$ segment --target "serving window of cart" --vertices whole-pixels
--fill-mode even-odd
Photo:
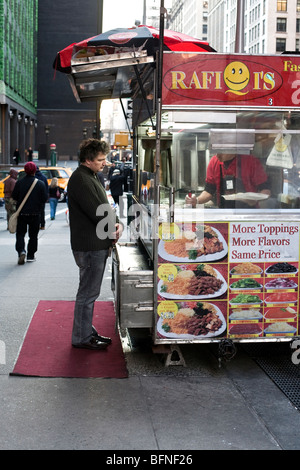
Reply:
[[[256,110],[252,112],[246,111],[176,111],[165,112],[166,120],[163,124],[160,177],[160,181],[163,186],[172,186],[176,187],[175,204],[179,206],[186,206],[186,194],[191,193],[199,196],[206,187],[207,170],[210,162],[214,156],[218,155],[220,159],[227,158],[234,160],[233,171],[234,178],[226,177],[226,169],[223,175],[217,166],[218,174],[215,179],[221,189],[223,202],[219,201],[215,191],[212,199],[203,204],[206,209],[218,208],[255,209],[298,209],[300,193],[300,117],[298,112],[282,111],[269,112]],[[154,199],[153,190],[153,179],[155,140],[148,137],[150,122],[146,122],[139,130],[139,159],[141,173],[140,188],[140,199],[146,201]],[[220,179],[224,180],[222,185]]]

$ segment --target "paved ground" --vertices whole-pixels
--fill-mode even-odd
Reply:
[[[13,236],[7,232],[5,219],[0,219],[0,382],[1,408],[0,449],[25,450],[93,449],[104,450],[108,456],[113,455],[112,451],[132,451],[144,450],[161,451],[168,450],[173,452],[195,450],[295,450],[300,448],[300,413],[255,363],[241,349],[233,360],[219,367],[213,348],[205,345],[194,345],[182,347],[187,367],[177,366],[165,367],[164,356],[153,354],[150,347],[131,349],[125,337],[124,346],[129,374],[129,379],[53,379],[14,377],[10,376],[30,320],[39,301],[50,299],[73,300],[76,293],[78,274],[69,245],[69,230],[65,217],[65,204],[59,204],[57,218],[53,221],[47,220],[46,230],[40,233],[37,262],[18,267]],[[112,300],[113,296],[110,288],[111,266],[109,261],[102,291],[102,300]]]

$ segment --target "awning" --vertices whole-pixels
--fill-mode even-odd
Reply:
[[[78,102],[83,101],[100,99],[123,98],[133,97],[137,86],[146,87],[146,82],[149,78],[149,72],[155,68],[156,53],[159,47],[159,30],[155,28],[146,26],[140,26],[136,28],[123,28],[115,29],[99,35],[68,46],[57,54],[53,66],[58,71],[68,74],[73,92]],[[214,52],[207,42],[196,39],[181,33],[168,30],[164,30],[164,50],[169,51],[196,52]]]

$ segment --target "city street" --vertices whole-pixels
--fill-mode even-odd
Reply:
[[[46,208],[47,220],[45,231],[40,232],[37,262],[18,266],[14,245],[15,237],[6,230],[5,218],[0,218],[0,277],[1,295],[0,328],[1,351],[0,376],[1,411],[0,448],[13,450],[72,449],[84,450],[88,449],[130,451],[137,450],[170,451],[177,452],[181,450],[295,450],[300,448],[300,413],[288,399],[252,359],[240,347],[235,358],[220,367],[213,348],[205,345],[187,345],[181,348],[187,366],[165,366],[164,356],[154,354],[148,342],[144,347],[132,348],[126,336],[123,342],[129,376],[125,379],[90,379],[19,377],[9,375],[12,371],[32,316],[40,300],[74,300],[77,286],[78,274],[69,243],[69,228],[65,217],[66,204],[59,203],[56,220],[49,221],[49,203]],[[111,259],[108,264],[100,300],[114,300],[111,288]],[[46,330],[45,335],[52,333]]]

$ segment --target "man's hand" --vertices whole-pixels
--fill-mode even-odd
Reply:
[[[123,225],[119,223],[115,224],[116,230],[117,231],[113,232],[113,236],[114,240],[113,243],[116,243],[118,240],[122,235],[123,231]]]
[[[188,194],[185,198],[185,203],[193,208],[195,208],[197,203],[197,199],[195,195],[189,196]]]

